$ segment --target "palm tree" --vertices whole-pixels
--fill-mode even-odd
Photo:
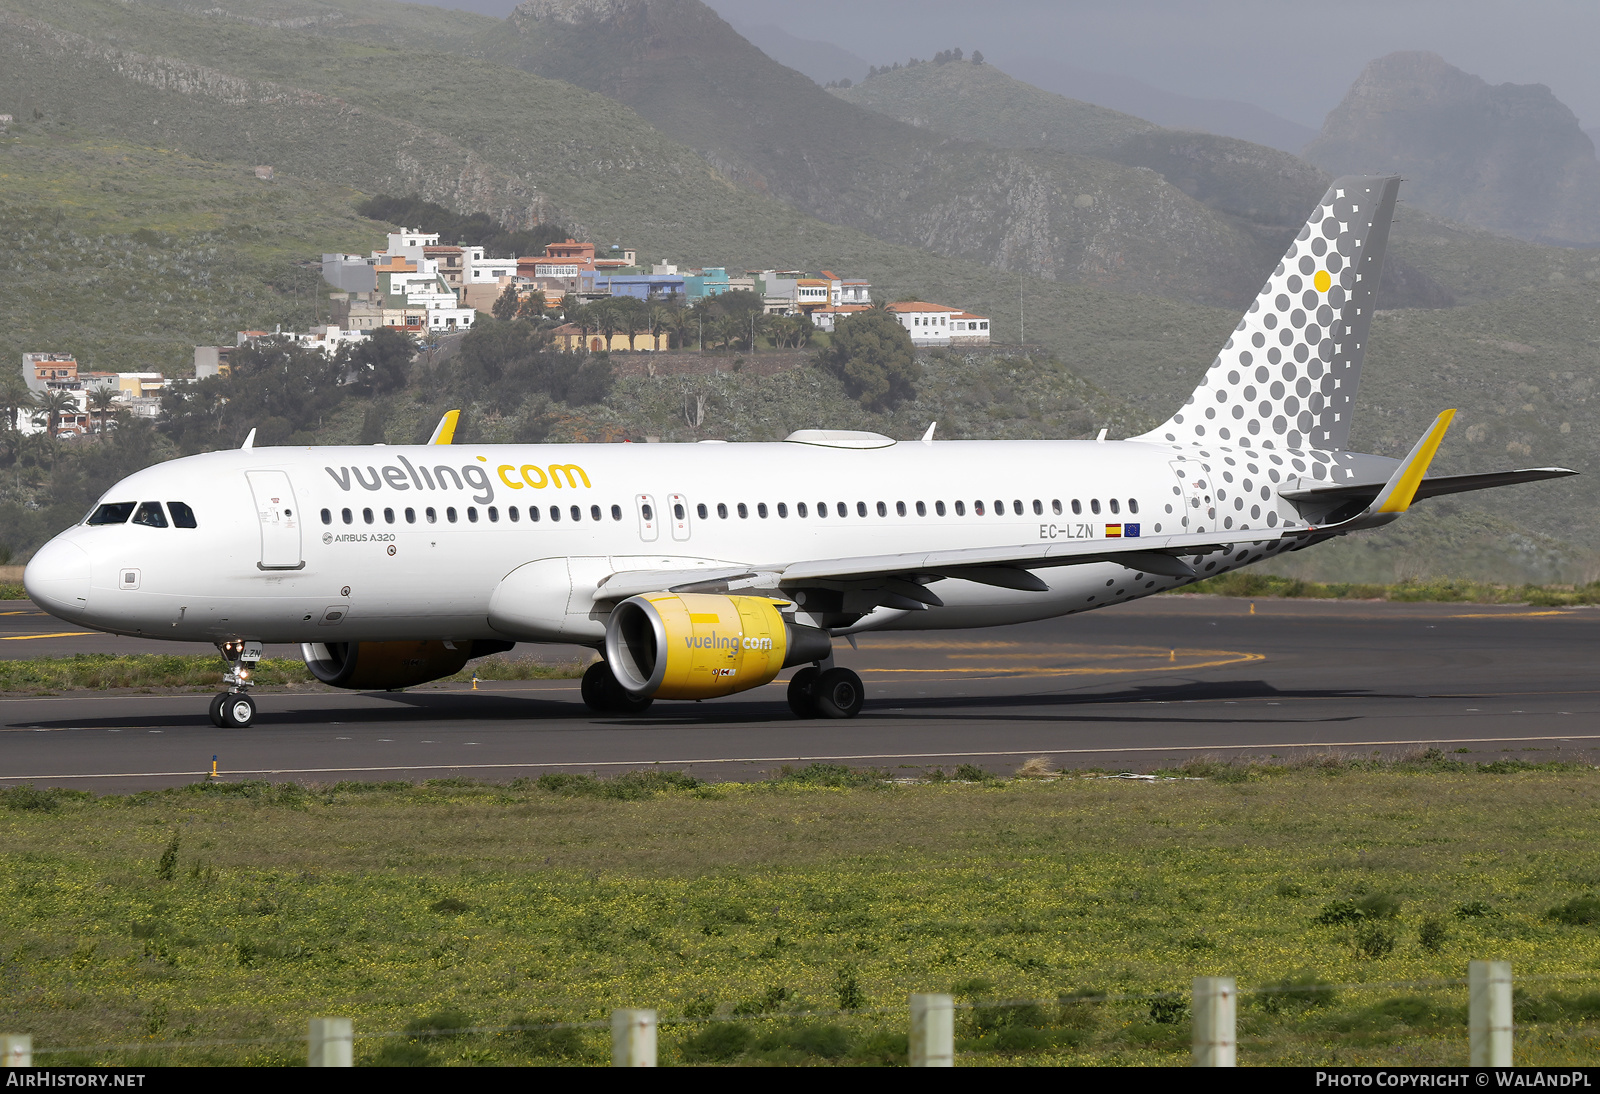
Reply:
[[[43,416],[46,426],[46,433],[53,441],[56,437],[60,420],[64,415],[76,413],[77,407],[76,401],[68,392],[58,389],[50,389],[34,395],[35,417],[36,422]]]
[[[604,337],[604,347],[609,351],[614,335],[619,330],[619,317],[616,298],[607,298],[588,305],[594,314],[594,324]]]
[[[104,433],[107,419],[115,404],[117,391],[109,386],[100,386],[89,392],[87,400],[93,416],[99,419],[98,432]]]
[[[636,350],[635,338],[639,330],[648,324],[648,309],[644,302],[632,297],[614,298],[618,325],[627,334],[629,341],[629,351]]]
[[[10,428],[14,431],[18,429],[18,419],[20,411],[32,407],[32,393],[20,373],[0,372],[0,407],[9,417]]]

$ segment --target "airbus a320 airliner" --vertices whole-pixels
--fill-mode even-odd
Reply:
[[[583,679],[582,697],[596,711],[643,711],[654,699],[702,700],[759,687],[794,665],[787,701],[798,717],[852,718],[863,705],[860,677],[833,662],[833,640],[865,631],[984,627],[1089,611],[1143,597],[1399,518],[1417,499],[1575,474],[1557,467],[1438,478],[1426,474],[1454,412],[1445,409],[1402,461],[1345,451],[1399,178],[1343,177],[1332,184],[1187,402],[1155,430],[1126,440],[995,442],[899,441],[873,433],[804,429],[777,443],[622,445],[452,445],[453,412],[425,447],[246,448],[185,457],[132,474],[108,490],[82,523],[52,539],[27,565],[24,585],[36,604],[70,623],[124,635],[216,644],[228,664],[228,690],[211,701],[217,726],[248,726],[256,713],[250,679],[264,643],[299,643],[312,674],[336,688],[398,689],[454,674],[469,660],[525,641],[579,643],[603,653]]]

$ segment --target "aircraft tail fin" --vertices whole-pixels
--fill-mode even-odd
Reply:
[[[1347,176],[1334,180],[1191,397],[1167,422],[1134,440],[1176,443],[1205,443],[1274,450],[1344,450],[1349,440],[1352,415],[1400,178],[1379,176]]]

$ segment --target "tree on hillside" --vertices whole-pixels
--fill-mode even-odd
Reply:
[[[978,50],[974,50],[971,56],[971,63],[974,65],[982,65],[984,62],[983,54]]]
[[[17,431],[20,412],[32,407],[32,394],[20,372],[12,372],[8,370],[0,373],[0,412],[6,413],[10,430]]]
[[[838,321],[828,348],[817,355],[816,362],[838,378],[850,394],[871,410],[888,410],[902,400],[915,397],[915,385],[921,376],[909,334],[892,314],[871,309]]]
[[[365,341],[341,348],[339,360],[354,391],[363,394],[384,394],[405,388],[411,366],[417,348],[408,333],[385,327],[373,331]]]
[[[628,337],[630,351],[636,350],[636,334],[647,327],[649,320],[647,305],[641,300],[631,297],[612,298],[619,327]]]
[[[526,298],[522,300],[517,312],[517,319],[536,322],[544,320],[547,311],[545,297],[542,290],[535,288],[528,293]]]
[[[552,350],[549,333],[532,324],[518,322],[480,321],[463,337],[452,382],[453,393],[467,401],[491,402],[498,406],[517,406],[530,397],[543,396],[574,405],[601,401],[610,393],[614,380],[607,354],[597,354],[585,358]]]
[[[230,359],[230,373],[170,391],[163,399],[163,430],[183,452],[197,452],[239,443],[252,427],[257,429],[257,443],[263,446],[298,442],[290,439],[305,433],[304,442],[343,401],[349,390],[340,384],[346,368],[342,360],[280,338],[262,338],[236,348]]]
[[[492,306],[491,312],[495,319],[502,321],[509,321],[515,317],[520,307],[520,300],[514,285],[508,284]]]
[[[402,197],[379,195],[357,205],[356,212],[362,216],[394,224],[417,227],[421,231],[439,233],[441,242],[483,246],[488,257],[503,258],[541,254],[547,243],[560,241],[568,237],[569,231],[558,224],[541,222],[526,230],[511,230],[499,225],[487,213],[458,214],[437,203],[425,201],[418,196]]]

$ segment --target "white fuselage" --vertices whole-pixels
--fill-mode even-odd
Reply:
[[[1083,539],[1124,542],[1134,535],[1276,527],[1299,516],[1276,492],[1279,482],[1340,462],[1281,455],[1199,452],[1139,441],[896,442],[867,450],[800,443],[384,446],[231,450],[187,457],[135,473],[105,492],[101,502],[181,502],[193,510],[195,528],[78,524],[41,549],[27,572],[28,591],[47,611],[76,623],[117,633],[184,641],[349,642],[407,638],[572,640],[572,634],[498,631],[489,623],[489,601],[506,575],[537,559],[587,560],[590,571],[671,569],[713,563],[775,569],[803,561]],[[950,578],[933,583],[945,606],[926,611],[877,610],[856,629],[986,626],[1056,616],[1148,595],[1183,583],[1108,561],[1038,569],[1048,592],[1017,591]],[[1233,569],[1262,555],[1216,555],[1201,576]]]

